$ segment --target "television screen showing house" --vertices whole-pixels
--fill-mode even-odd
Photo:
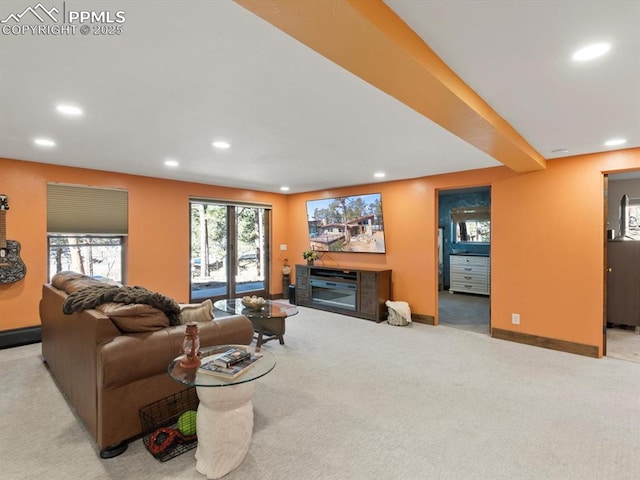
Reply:
[[[311,248],[320,251],[345,252],[385,253],[384,228],[382,210],[381,193],[369,194],[307,201],[307,217]]]

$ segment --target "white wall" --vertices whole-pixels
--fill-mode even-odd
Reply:
[[[616,180],[609,177],[608,186],[607,229],[613,229],[615,232],[614,236],[619,233],[619,207],[622,196],[626,194],[631,199],[635,198],[640,199],[640,179]]]

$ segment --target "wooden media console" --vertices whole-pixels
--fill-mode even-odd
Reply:
[[[324,267],[309,265],[296,265],[296,303],[301,306],[311,307],[371,320],[378,322],[386,320],[387,312],[386,301],[391,299],[391,270],[365,269],[358,269],[339,267]]]

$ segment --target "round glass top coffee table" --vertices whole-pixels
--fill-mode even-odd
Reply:
[[[241,299],[227,299],[217,301],[213,304],[215,308],[230,314],[240,314],[245,316],[250,319],[253,324],[254,328],[256,344],[256,351],[260,351],[263,343],[274,339],[278,339],[280,344],[284,345],[285,321],[286,318],[297,314],[298,310],[296,306],[281,302],[267,300],[265,306],[258,309],[247,308],[242,303]]]
[[[253,407],[252,400],[254,389],[254,381],[266,375],[274,369],[276,362],[274,355],[269,352],[261,352],[262,357],[245,372],[234,379],[222,378],[203,372],[198,368],[186,369],[180,366],[180,360],[183,356],[176,357],[169,365],[168,373],[173,380],[191,386],[195,386],[199,401],[196,419],[196,424],[198,443],[195,455],[196,461],[196,470],[210,479],[219,479],[241,465],[248,451],[253,432]],[[202,363],[219,355],[231,348],[255,350],[251,347],[244,345],[221,345],[201,350]]]
[[[189,386],[202,387],[226,387],[254,381],[272,371],[276,364],[275,356],[269,352],[260,352],[262,358],[252,366],[244,373],[234,379],[226,379],[202,372],[198,369],[187,369],[180,366],[179,361],[183,356],[176,357],[169,365],[168,372],[172,379]],[[208,357],[213,357],[222,353],[231,348],[247,349],[251,351],[256,350],[246,345],[220,345],[215,347],[203,348],[201,351],[201,359],[204,364]]]

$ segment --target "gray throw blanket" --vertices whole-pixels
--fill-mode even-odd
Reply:
[[[176,301],[170,298],[138,286],[93,285],[74,291],[68,296],[63,305],[63,313],[68,314],[94,308],[105,303],[112,302],[126,304],[148,304],[164,312],[168,316],[171,326],[180,324],[179,316],[180,312],[180,307]]]

